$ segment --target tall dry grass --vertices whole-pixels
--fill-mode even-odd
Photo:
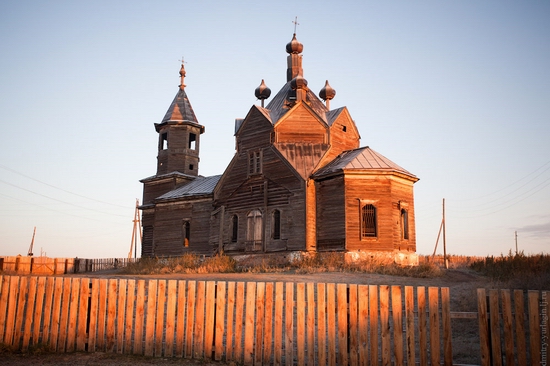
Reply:
[[[481,274],[486,276],[496,283],[500,287],[536,290],[546,290],[550,289],[550,254],[544,254],[526,255],[522,252],[515,254],[509,252],[507,256],[502,255],[497,257],[490,256],[474,261],[469,267]]]

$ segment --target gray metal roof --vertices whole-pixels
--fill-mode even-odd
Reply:
[[[272,123],[274,124],[289,111],[292,106],[293,101],[289,98],[294,95],[295,91],[291,87],[290,82],[287,82],[281,89],[272,99],[266,107],[270,112]],[[327,121],[325,114],[327,112],[327,108],[315,94],[308,87],[306,94],[306,102],[326,123]]]
[[[313,176],[317,178],[329,175],[346,170],[381,170],[397,172],[407,175],[416,180],[419,179],[414,175],[377,152],[371,149],[367,146],[352,150],[345,151],[324,167],[318,170]]]
[[[216,185],[221,177],[221,175],[214,175],[216,176],[202,177],[198,177],[194,180],[187,184],[168,192],[157,198],[157,200],[168,200],[181,198],[186,197],[206,195],[212,193]]]
[[[176,95],[164,117],[161,123],[165,123],[169,121],[187,121],[191,122],[198,123],[198,121],[184,89],[179,89]]]

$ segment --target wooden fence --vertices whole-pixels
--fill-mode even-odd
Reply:
[[[0,280],[0,341],[24,351],[35,345],[46,346],[58,352],[96,351],[153,356],[199,358],[233,361],[247,365],[258,364],[289,365],[367,365],[438,364],[452,365],[449,288],[438,288],[310,283],[194,281],[174,280],[95,279],[75,277],[4,276]]]
[[[487,297],[485,289],[478,289],[478,315],[482,365],[517,365],[521,366],[534,365],[546,365],[548,361],[548,355],[549,335],[548,331],[549,301],[550,292],[528,291],[526,298],[523,290],[490,290]]]
[[[8,273],[27,274],[45,275],[68,274],[90,272],[94,272],[103,270],[121,268],[126,266],[130,263],[138,261],[140,259],[130,258],[111,258],[95,259],[73,258],[59,258],[39,257],[17,256],[5,256],[0,258],[0,270]]]

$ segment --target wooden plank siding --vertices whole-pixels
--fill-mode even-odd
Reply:
[[[211,198],[206,198],[199,200],[193,200],[193,202],[179,202],[157,203],[154,224],[154,244],[153,251],[154,255],[167,256],[173,256],[182,255],[187,252],[191,252],[199,254],[212,254],[212,248],[209,243],[210,219],[212,208]],[[188,220],[190,231],[188,248],[184,246],[184,237],[183,222]]]
[[[317,251],[341,250],[345,250],[346,230],[345,197],[343,176],[338,176],[334,178],[315,182],[317,210],[316,209],[317,229]]]
[[[407,186],[405,180],[389,175],[363,175],[345,175],[345,198],[346,250],[382,250],[391,251],[395,249],[400,250],[410,250],[415,251],[416,245],[414,226],[414,208],[412,182]],[[377,208],[377,237],[361,238],[361,199],[371,203]],[[400,222],[400,210],[398,204],[401,201],[409,203],[409,239],[405,242],[402,238]]]

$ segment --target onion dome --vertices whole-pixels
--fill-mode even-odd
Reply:
[[[271,92],[270,88],[267,87],[263,79],[262,80],[260,86],[258,86],[255,90],[255,94],[256,98],[261,99],[259,100],[264,100],[270,97],[271,93]]]
[[[336,92],[329,84],[327,79],[325,85],[320,91],[319,94],[320,98],[326,101],[328,100],[332,100],[335,96]]]
[[[286,45],[286,52],[290,54],[298,54],[302,52],[303,50],[303,44],[299,42],[296,38],[296,33],[294,33],[293,36],[292,40]]]
[[[304,89],[306,88],[308,83],[306,79],[301,75],[300,74],[291,80],[290,85],[293,90],[300,89]]]

